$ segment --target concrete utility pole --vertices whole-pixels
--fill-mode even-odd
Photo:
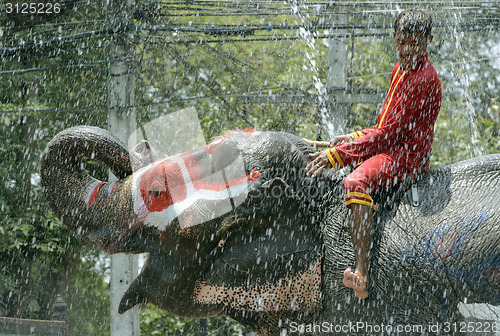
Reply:
[[[328,112],[327,117],[329,121],[329,127],[327,127],[327,138],[331,139],[332,136],[346,134],[346,120],[348,119],[351,103],[340,102],[339,96],[344,95],[348,89],[347,84],[347,67],[348,37],[338,37],[329,39],[329,68],[327,80],[328,104],[327,103]],[[348,23],[348,13],[339,12],[331,15],[332,26],[345,25]],[[347,34],[347,30],[337,30],[336,32],[340,34]]]
[[[129,29],[132,22],[131,12],[132,0],[107,0],[107,27],[113,31],[110,40],[108,58],[109,56],[108,79],[108,104],[110,108],[108,123],[110,132],[116,135],[125,144],[129,144],[129,137],[136,129],[136,119],[135,108],[129,107],[135,105],[135,87],[133,69],[133,47]],[[139,306],[137,306],[123,314],[118,314],[118,306],[122,296],[132,282],[138,275],[138,256],[122,254],[113,254],[111,258],[111,276],[110,283],[111,325],[110,336],[140,336]],[[109,177],[114,178],[111,173]]]

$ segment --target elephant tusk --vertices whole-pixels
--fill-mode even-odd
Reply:
[[[311,140],[304,138],[301,139],[309,145],[316,147],[330,147],[330,142],[324,141],[317,141]]]

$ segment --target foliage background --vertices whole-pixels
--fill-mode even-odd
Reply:
[[[109,335],[108,265],[102,253],[68,231],[54,215],[41,194],[38,171],[39,159],[46,144],[56,133],[68,127],[83,124],[107,127],[107,80],[109,34],[94,34],[82,39],[77,34],[105,28],[106,17],[97,1],[67,1],[67,11],[56,17],[36,18],[0,16],[0,189],[0,316],[48,319],[56,294],[62,294],[69,308],[70,335]],[[302,103],[266,104],[242,104],[238,97],[244,93],[285,94],[318,94],[316,83],[327,83],[328,49],[324,39],[307,40],[308,34],[297,30],[278,31],[271,28],[258,31],[255,37],[266,41],[235,42],[239,37],[219,37],[219,43],[172,43],[183,39],[210,40],[205,34],[188,36],[139,28],[132,32],[136,86],[137,124],[144,124],[160,116],[191,106],[197,109],[206,141],[228,129],[253,127],[272,130],[284,130],[303,137],[316,138],[318,126],[318,105]],[[443,83],[443,105],[437,122],[431,166],[437,167],[482,154],[497,153],[500,148],[499,125],[500,35],[498,27],[486,30],[458,31],[437,28],[429,53]],[[193,19],[198,26],[222,25],[275,26],[284,24],[311,27],[321,22],[321,15],[314,15],[314,5],[302,7],[303,14],[204,17],[196,15],[196,9],[185,16],[175,16],[182,11],[162,8],[162,3],[137,0],[134,24],[144,27],[164,23],[188,26]],[[396,58],[390,35],[355,37],[349,49],[349,85],[353,88],[387,90],[390,73]],[[197,335],[197,321],[176,318],[147,304],[141,311],[142,335]],[[374,123],[379,107],[374,104],[352,104],[346,131],[358,130]],[[227,319],[209,319],[209,329],[212,334],[223,335],[246,334],[248,330]],[[355,7],[349,23],[392,23],[396,11],[382,7],[383,15],[361,14]],[[470,22],[481,19],[481,11],[464,18],[458,10],[443,13],[448,18]],[[106,170],[90,161],[86,167],[95,176],[106,179]],[[46,40],[51,41],[65,35],[74,36],[66,42],[35,43]],[[374,29],[357,29],[355,33],[371,33]]]

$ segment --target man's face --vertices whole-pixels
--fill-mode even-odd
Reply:
[[[393,35],[397,52],[398,58],[401,64],[405,69],[414,67],[419,59],[426,53],[427,45],[429,43],[432,41],[432,35],[426,37],[420,34],[408,34],[401,32],[394,32]]]

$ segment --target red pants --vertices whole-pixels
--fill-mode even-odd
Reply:
[[[345,196],[346,206],[349,207],[351,203],[356,203],[371,206],[374,211],[376,211],[376,205],[370,195],[386,190],[393,186],[397,183],[405,180],[407,176],[410,176],[411,172],[400,166],[395,159],[384,153],[380,153],[369,158],[356,167],[354,171],[346,177],[344,183],[346,195]]]

